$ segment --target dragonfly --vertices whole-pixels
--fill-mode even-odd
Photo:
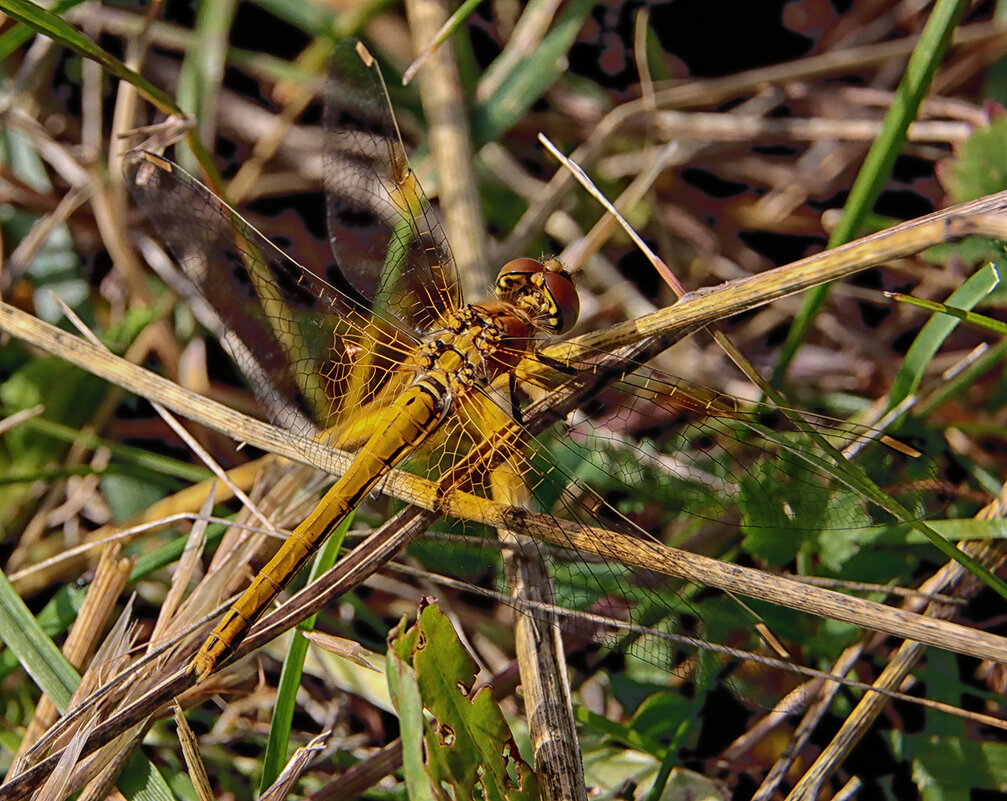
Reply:
[[[548,346],[574,327],[580,303],[572,274],[556,259],[515,258],[500,269],[493,301],[465,304],[449,242],[408,161],[380,70],[363,44],[350,39],[337,46],[330,63],[325,100],[323,158],[327,219],[334,264],[312,270],[300,265],[192,176],[164,156],[140,150],[126,154],[124,169],[129,190],[194,286],[222,319],[230,348],[269,417],[308,451],[322,444],[355,453],[352,464],[273,556],[211,632],[190,664],[200,680],[215,671],[331,532],[397,468],[434,480],[441,496],[456,491],[525,504],[593,532],[600,522],[628,529],[644,543],[650,535],[619,509],[619,498],[645,497],[662,507],[677,507],[688,521],[735,519],[726,497],[755,524],[786,530],[797,519],[821,520],[826,511],[852,528],[873,522],[861,501],[841,493],[829,473],[795,455],[785,442],[758,466],[736,467],[731,450],[744,446],[742,430],[765,419],[763,411],[687,385],[636,359],[594,350],[570,359],[550,356]],[[583,567],[580,588],[560,591],[557,597],[605,606],[617,589],[638,600],[626,602],[621,614],[651,622],[664,597],[624,571],[596,564]],[[588,407],[540,434],[529,410],[564,392]],[[657,444],[631,433],[637,419],[658,430]],[[783,478],[802,487],[795,496],[782,497]]]

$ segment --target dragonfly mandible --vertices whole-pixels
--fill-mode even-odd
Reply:
[[[201,678],[211,674],[326,537],[392,469],[407,462],[448,491],[456,488],[490,497],[512,478],[523,483],[541,508],[561,510],[586,526],[622,518],[586,479],[593,471],[614,480],[626,492],[648,492],[647,471],[676,472],[677,494],[663,502],[699,519],[723,516],[722,494],[781,523],[812,510],[839,509],[850,527],[866,523],[861,503],[836,504],[831,476],[782,452],[765,468],[734,473],[724,445],[738,442],[737,423],[758,418],[719,399],[684,390],[675,380],[628,360],[604,377],[596,375],[601,353],[571,364],[540,357],[541,344],[571,329],[580,308],[572,277],[557,260],[517,259],[502,267],[492,302],[466,306],[448,242],[410,167],[379,70],[362,44],[347,40],[336,47],[327,82],[323,159],[329,234],[336,265],[312,272],[291,259],[187,172],[162,156],[135,150],[126,156],[125,175],[131,192],[191,280],[223,320],[234,354],[269,416],[308,449],[321,442],[356,453],[354,461],[229,610],[195,655],[190,668]],[[522,428],[519,382],[552,392],[593,374],[595,403],[607,384],[623,396],[608,420],[659,410],[665,418],[687,411],[721,418],[719,430],[705,423],[697,452],[672,460],[599,424],[558,439],[559,461]],[[802,485],[800,498],[782,500],[770,480],[782,472]],[[614,450],[615,467],[599,465],[594,437]],[[597,579],[596,597],[603,599],[614,575]]]

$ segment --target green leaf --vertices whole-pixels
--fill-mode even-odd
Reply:
[[[55,476],[66,453],[72,444],[79,443],[95,447],[104,444],[99,438],[78,433],[91,421],[110,391],[108,384],[81,370],[70,367],[62,360],[43,358],[23,364],[12,371],[9,378],[0,385],[0,402],[6,415],[41,404],[44,408],[43,414],[5,433],[0,440],[0,475],[12,480],[20,476]],[[166,483],[163,476],[178,472],[162,457],[147,458],[138,450],[113,447],[116,456],[135,461],[130,470],[134,488],[145,482],[148,489],[146,497],[162,497]],[[0,507],[7,513],[0,518],[0,524],[16,528],[18,519],[34,502],[34,496],[25,484],[8,484],[0,487]],[[151,311],[126,315],[122,322],[104,335],[103,340],[112,342],[120,350],[124,350],[151,319]],[[184,472],[190,480],[204,475],[189,468]],[[163,475],[154,475],[151,471],[163,471]],[[121,465],[114,465],[109,470],[121,469]],[[131,511],[124,507],[123,515]]]
[[[46,693],[61,712],[66,711],[72,695],[81,678],[46,634],[11,584],[4,573],[0,572],[0,638],[17,657],[22,666],[41,690]]]
[[[938,737],[928,731],[919,734],[905,735],[901,731],[887,735],[898,758],[911,761],[913,779],[922,798],[934,801],[968,801],[976,791],[986,790],[1003,793],[1007,790],[1007,744],[954,737]]]
[[[107,384],[80,370],[68,367],[65,362],[55,359],[38,359],[24,365],[0,385],[0,403],[15,410],[29,409],[43,404],[45,418],[72,428],[80,428],[92,418],[94,410],[109,391]],[[21,425],[5,433],[0,440],[0,470],[7,476],[47,475],[61,461],[69,446],[67,442],[40,434],[29,425]],[[5,511],[0,517],[0,526],[18,530],[19,519],[33,507],[36,499],[29,486],[21,482],[0,486],[0,507]]]
[[[402,690],[418,691],[422,704],[433,716],[435,725],[424,728],[427,758],[425,769],[435,788],[449,787],[453,798],[483,798],[489,801],[515,801],[539,798],[535,773],[521,758],[511,732],[488,686],[472,692],[477,666],[458,640],[450,622],[435,604],[421,608],[418,623],[390,640],[390,656],[394,652],[394,661],[390,663],[390,685],[396,706],[407,698]],[[410,664],[416,678],[412,683]],[[405,749],[405,725],[403,721],[403,736]]]
[[[659,759],[663,758],[668,747],[665,743],[669,735],[679,730],[683,722],[694,720],[699,711],[694,700],[674,692],[663,690],[649,695],[640,703],[629,724],[621,724],[602,715],[595,714],[582,707],[576,709],[577,722],[586,728],[616,739],[640,751],[647,752]],[[671,746],[677,754],[678,743]]]
[[[585,782],[594,794],[592,798],[610,799],[629,798],[642,799],[644,790],[653,783],[660,764],[650,755],[631,749],[614,742],[606,742],[596,746],[582,741],[582,753]],[[630,786],[634,788],[633,795],[627,795],[627,790]]]
[[[805,460],[786,450],[770,460],[760,463],[744,473],[739,483],[739,506],[744,516],[744,548],[769,565],[784,565],[801,553],[822,555],[828,563],[838,566],[857,549],[852,538],[861,527],[869,525],[870,521],[859,496],[847,488],[830,486]]]
[[[1002,156],[1007,150],[1007,115],[1000,115],[992,120],[988,127],[976,129],[971,136],[958,146],[955,159],[943,165],[944,185],[956,203],[966,202],[1007,188],[1007,163]]]
[[[927,262],[944,267],[948,267],[954,264],[977,265],[1002,258],[1004,251],[1003,245],[993,240],[977,237],[968,237],[959,241],[936,245],[926,250],[922,256]]]
[[[672,772],[658,799],[662,801],[671,801],[688,798],[692,801],[719,801],[724,798],[724,786],[716,780],[705,776],[701,773],[683,768],[676,768]]]
[[[418,801],[432,801],[435,797],[424,759],[424,729],[423,704],[412,659],[419,639],[419,630],[417,626],[408,627],[404,617],[400,624],[389,633],[389,646],[386,657],[386,671],[391,699],[399,717],[401,738],[403,745],[403,769],[409,797]]]
[[[37,623],[46,636],[52,637],[67,630],[77,617],[86,595],[87,590],[74,584],[62,586],[35,617]],[[17,659],[13,651],[5,650],[0,655],[0,679],[4,678],[19,665]]]
[[[165,496],[163,481],[156,477],[152,478],[141,473],[137,472],[132,474],[105,474],[100,481],[102,496],[108,504],[116,521],[123,522],[141,514],[153,504]]]

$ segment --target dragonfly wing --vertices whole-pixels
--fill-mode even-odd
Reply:
[[[322,430],[330,428],[352,410],[368,403],[388,384],[416,344],[405,332],[371,317],[362,298],[349,287],[342,291],[285,255],[195,178],[167,159],[138,150],[125,156],[124,170],[128,188],[199,293],[209,302],[229,332],[225,340],[274,423],[308,436],[312,424]]]
[[[417,331],[427,331],[440,327],[439,320],[462,304],[456,267],[446,236],[410,167],[377,64],[358,40],[349,39],[337,44],[330,62],[326,93],[323,161],[331,245],[339,265],[356,288],[373,301],[375,313],[393,315]]]
[[[576,419],[576,425],[556,443],[562,451],[571,448],[593,455],[594,463],[604,462],[603,451],[613,460],[607,470],[609,486],[622,485],[626,493],[638,493],[653,485],[642,466],[667,465],[661,471],[686,494],[671,506],[696,518],[741,522],[747,530],[780,526],[793,531],[814,529],[820,523],[834,529],[850,529],[890,522],[890,514],[865,498],[862,472],[915,514],[924,514],[935,501],[927,496],[935,470],[932,461],[881,431],[846,420],[780,409],[772,404],[747,401],[689,383],[650,366],[616,359],[600,352],[593,357],[562,363],[532,355],[522,365],[522,378],[533,399],[566,393],[591,397],[590,405]],[[839,451],[860,454],[854,466],[838,455]],[[714,486],[723,488],[718,494],[707,491]]]
[[[595,553],[606,553],[605,528],[630,535],[642,554],[661,551],[652,535],[681,542],[698,535],[715,539],[740,528],[751,551],[762,561],[785,564],[799,553],[814,553],[828,569],[839,543],[861,537],[869,543],[893,518],[860,492],[851,465],[836,460],[815,438],[821,434],[837,449],[878,433],[857,425],[821,418],[793,421],[769,405],[749,403],[690,386],[659,371],[598,353],[596,358],[563,364],[546,362],[534,373],[542,400],[525,405],[515,417],[490,394],[459,399],[458,415],[470,446],[459,461],[460,450],[446,439],[440,492],[446,496],[455,490],[494,499],[500,483],[493,470],[525,482],[533,510],[556,516],[553,532],[576,531],[579,538],[596,542]],[[697,601],[675,581],[641,571],[585,560],[570,543],[565,553],[553,553],[555,596],[561,605],[584,612],[606,614],[659,630],[642,637],[595,622],[589,638],[628,650],[663,669],[672,668],[677,657],[665,634],[687,630],[702,640],[722,641],[720,630],[704,630],[704,620],[732,626],[730,637],[744,636],[754,648],[760,641],[749,615],[744,630],[732,630],[739,611],[731,601],[715,594]],[[856,459],[856,465],[915,514],[926,515],[926,488],[933,476],[933,463],[917,454],[875,440]],[[795,614],[775,611],[775,620],[798,626]],[[569,392],[578,411],[571,414],[560,397]],[[612,375],[623,376],[612,387],[599,389]],[[545,430],[559,415],[567,422]],[[686,627],[674,618],[684,614]],[[747,699],[762,692],[749,689]]]

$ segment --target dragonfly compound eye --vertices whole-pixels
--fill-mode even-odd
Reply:
[[[530,258],[519,258],[506,263],[497,277],[496,288],[498,297],[527,310],[541,327],[556,333],[563,333],[569,330],[576,321],[580,309],[579,298],[572,278],[557,259],[550,259],[543,263]]]
[[[573,278],[563,267],[557,259],[549,259],[544,264],[544,272],[545,284],[550,301],[554,309],[553,317],[556,321],[555,333],[564,333],[572,328],[578,318],[580,311],[580,303]]]

